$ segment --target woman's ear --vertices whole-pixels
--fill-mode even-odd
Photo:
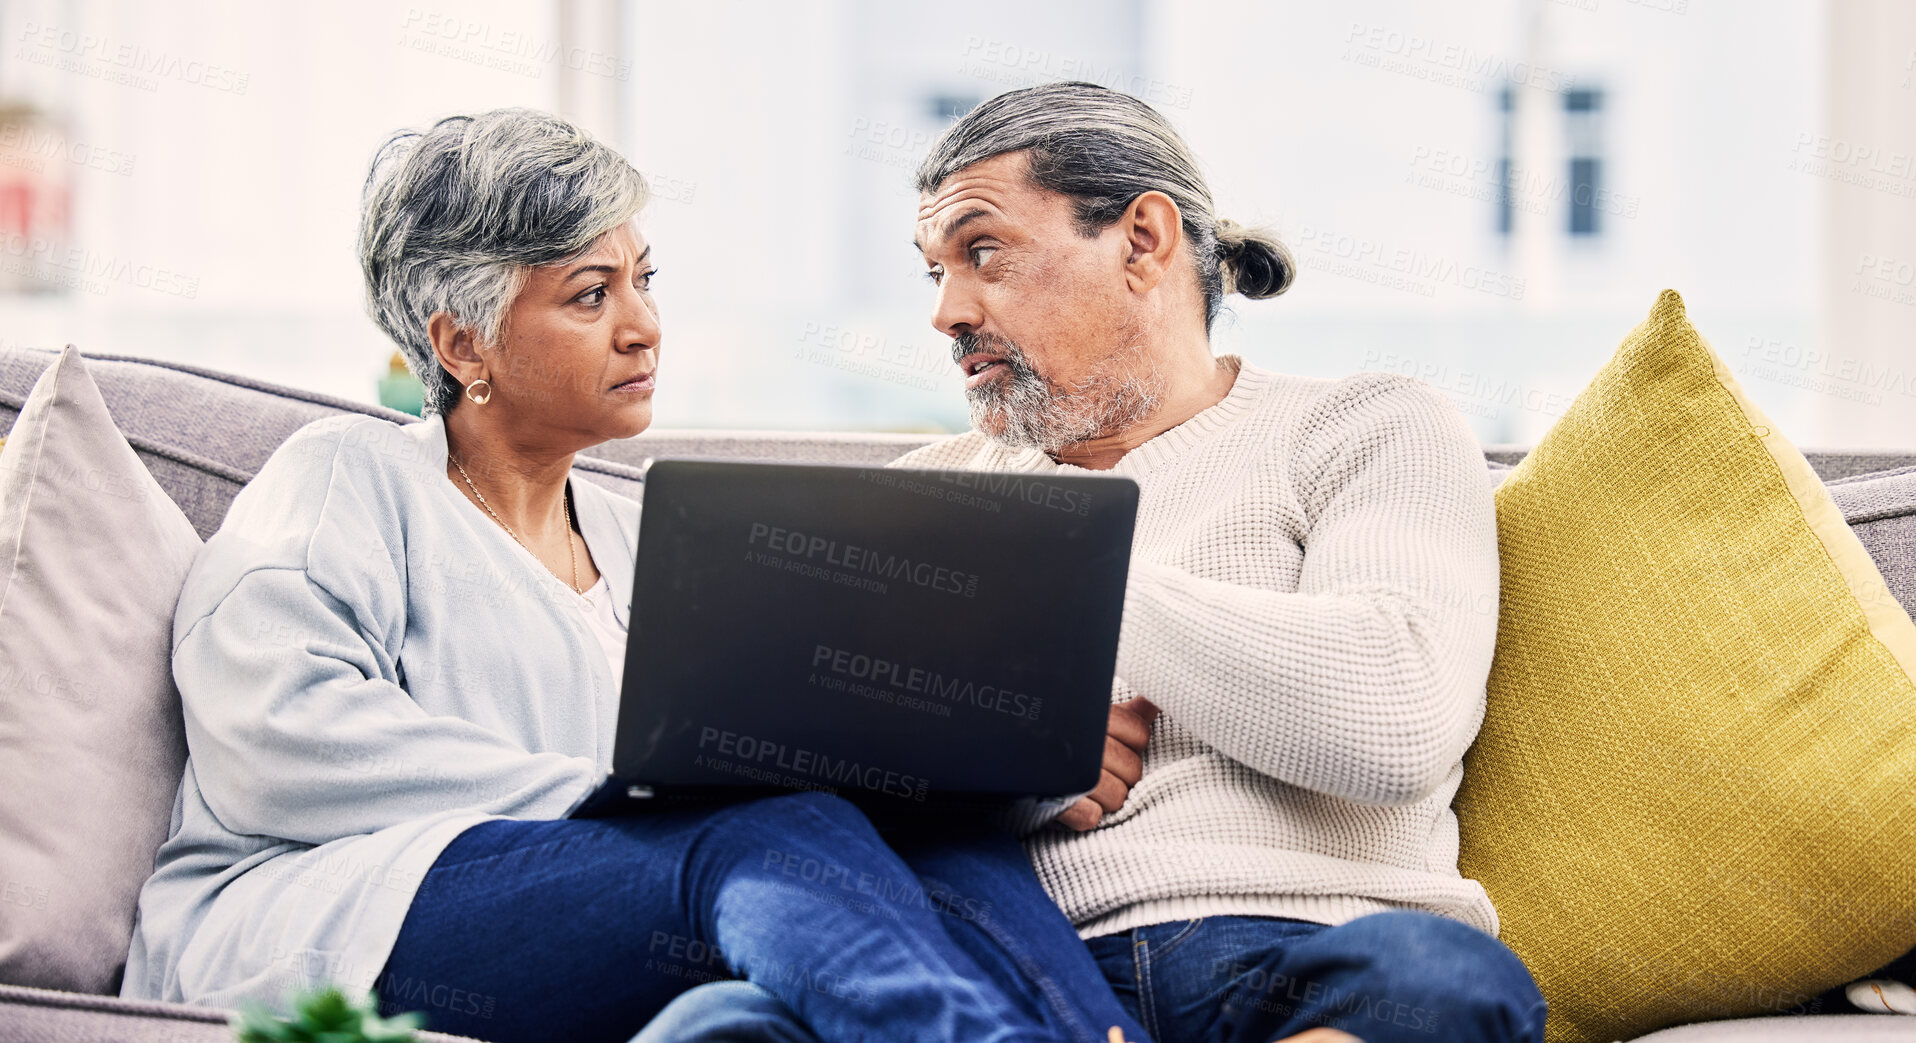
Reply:
[[[1182,238],[1181,214],[1175,202],[1165,193],[1149,190],[1133,200],[1119,221],[1125,236],[1127,282],[1134,292],[1143,293],[1155,288],[1170,269]]]
[[[488,376],[486,361],[479,354],[476,342],[470,330],[459,324],[450,312],[440,311],[433,314],[428,323],[428,336],[438,361],[462,387],[474,381]]]

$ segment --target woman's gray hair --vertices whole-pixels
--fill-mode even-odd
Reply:
[[[1235,292],[1251,298],[1268,298],[1282,293],[1294,280],[1296,269],[1291,253],[1275,235],[1216,218],[1212,196],[1193,155],[1171,124],[1151,106],[1127,94],[1086,82],[1056,82],[1006,92],[986,101],[958,120],[935,144],[918,169],[915,184],[920,193],[932,193],[958,171],[1001,154],[1028,152],[1030,179],[1035,185],[1073,198],[1080,232],[1090,238],[1120,218],[1135,198],[1149,191],[1160,191],[1176,202],[1205,302],[1207,330],[1217,317],[1224,295]]]
[[[631,219],[647,203],[648,189],[643,177],[619,153],[563,119],[537,110],[512,108],[440,120],[425,131],[403,130],[392,135],[376,152],[364,187],[358,246],[371,317],[397,343],[424,387],[425,415],[449,411],[463,389],[438,362],[428,335],[429,319],[442,310],[486,345],[501,344],[509,310],[531,267],[559,263],[584,251],[602,235]]]

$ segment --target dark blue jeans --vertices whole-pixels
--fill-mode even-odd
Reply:
[[[1424,913],[1390,911],[1333,927],[1286,918],[1216,917],[1156,925],[1090,940],[1089,947],[1122,1001],[1155,1039],[1217,1043],[1264,1043],[1321,1026],[1345,1031],[1369,1043],[1469,1041],[1542,1041],[1546,1003],[1522,962],[1494,937],[1459,922]]]
[[[604,820],[490,821],[467,830],[446,849],[423,880],[376,988],[384,1011],[420,1010],[429,1028],[493,1041],[626,1041],[675,997],[703,982],[741,977],[759,986],[824,1041],[934,1039],[985,1041],[1064,1040],[1104,1043],[1113,1024],[1143,1040],[1073,929],[1040,887],[1018,842],[987,826],[949,822],[881,835],[863,813],[840,798],[810,792],[706,809],[660,811]]]

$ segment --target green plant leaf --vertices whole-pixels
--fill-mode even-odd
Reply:
[[[289,1019],[278,1017],[258,1005],[248,1005],[230,1021],[239,1043],[414,1043],[421,1016],[410,1012],[387,1020],[377,1016],[377,994],[370,993],[356,1004],[335,987],[327,987],[293,1001],[294,1015]]]

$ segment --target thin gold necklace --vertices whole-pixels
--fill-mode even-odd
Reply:
[[[448,455],[482,507],[512,538],[537,559],[537,556],[514,531],[488,504],[458,460]],[[583,596],[584,592],[578,585],[576,563],[576,552],[573,546],[571,521],[569,511],[569,502],[562,491],[562,506],[565,516],[568,552],[571,569],[570,585],[575,592]]]

